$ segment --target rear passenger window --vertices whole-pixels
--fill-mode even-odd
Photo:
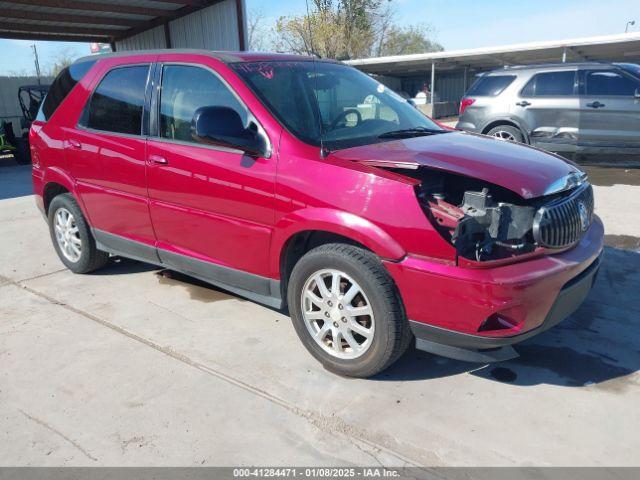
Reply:
[[[36,117],[36,120],[43,121],[47,121],[75,86],[86,74],[96,62],[96,60],[88,60],[72,64],[72,65],[63,69],[53,82],[46,96]]]
[[[466,93],[467,96],[498,96],[506,88],[511,84],[516,77],[509,75],[503,75],[499,76],[484,76],[478,79]]]
[[[219,106],[232,108],[238,113],[246,126],[247,120],[247,111],[224,83],[211,71],[195,66],[173,65],[167,65],[163,67],[161,96],[160,101],[160,137],[169,139],[190,142],[195,142],[191,135],[191,122],[196,110],[206,106]]]
[[[562,71],[558,72],[548,72],[536,74],[527,84],[523,89],[521,93],[522,96],[569,96],[574,95],[575,71]]]
[[[143,107],[145,99],[145,92],[149,67],[148,65],[140,66],[122,67],[112,70],[106,74],[92,95],[84,124],[89,128],[109,132],[137,135],[141,134]]]
[[[596,70],[592,71],[587,71],[585,81],[586,95],[597,95],[634,96],[636,89],[640,88],[640,81],[631,78],[619,72],[611,70]]]

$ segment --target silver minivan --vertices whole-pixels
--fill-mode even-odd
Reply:
[[[493,136],[506,140],[527,143],[552,151],[602,153],[622,150],[635,153],[640,150],[640,65],[624,63],[564,63],[519,67],[508,67],[482,74],[462,98],[457,128]]]

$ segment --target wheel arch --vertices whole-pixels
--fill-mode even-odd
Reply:
[[[304,222],[299,218],[300,212],[297,212],[298,220],[288,219],[283,222],[289,223],[288,228],[282,224],[275,232],[282,232],[274,236],[271,249],[271,269],[275,276],[280,278],[282,292],[286,293],[288,280],[294,266],[306,252],[321,245],[331,243],[343,243],[359,247],[369,251],[384,259],[397,260],[404,257],[406,253],[398,243],[379,227],[365,219],[349,213],[324,209],[312,209],[317,211],[306,211]]]
[[[49,215],[48,214],[49,207],[53,199],[57,196],[64,193],[70,193],[69,189],[63,185],[54,181],[52,181],[45,184],[43,192],[43,202],[45,214]]]
[[[76,200],[84,216],[89,219],[84,203],[78,194],[73,178],[66,172],[58,168],[47,168],[44,174],[42,192],[43,203],[45,215],[48,214],[48,209],[51,201],[56,196],[63,193],[70,193]]]

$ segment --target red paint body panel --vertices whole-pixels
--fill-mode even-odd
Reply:
[[[563,285],[586,269],[601,253],[603,246],[603,225],[596,216],[592,226],[580,243],[572,249],[557,255],[540,257],[529,261],[488,269],[466,269],[409,256],[400,263],[384,262],[400,289],[410,319],[448,329],[478,335],[478,329],[484,320],[494,313],[510,309],[509,317],[518,322],[518,329],[497,330],[499,335],[509,336],[535,329],[543,322]]]
[[[552,182],[576,170],[572,165],[539,150],[458,132],[394,141],[337,151],[322,159],[318,148],[302,142],[286,131],[230,68],[221,61],[203,53],[170,52],[108,57],[99,61],[46,122],[34,121],[30,136],[34,159],[33,182],[38,205],[42,208],[46,185],[56,183],[70,191],[78,200],[93,227],[169,251],[272,279],[281,279],[281,260],[290,239],[299,232],[327,230],[361,243],[381,257],[397,285],[410,319],[476,335],[479,325],[494,312],[508,310],[510,317],[518,320],[517,330],[503,330],[486,335],[511,335],[537,328],[564,284],[585,269],[602,252],[602,224],[597,219],[581,242],[570,250],[488,268],[465,268],[455,265],[455,250],[433,227],[416,199],[415,180],[358,161],[391,161],[418,164],[484,180],[510,189],[526,198],[541,195]],[[239,96],[269,137],[272,149],[270,158],[251,158],[238,152],[152,138],[117,135],[78,129],[77,122],[91,92],[110,67],[154,61],[196,64],[215,70]],[[264,60],[273,58],[263,54],[236,54],[244,60]],[[149,161],[161,157],[167,164]]]
[[[524,198],[540,197],[554,181],[578,170],[563,159],[529,146],[502,141],[494,138],[461,132],[452,132],[444,135],[425,136],[346,149],[334,154],[340,158],[356,161],[384,160],[391,162],[409,162],[483,180],[510,189]]]
[[[268,276],[270,239],[272,235],[274,212],[274,192],[276,165],[274,159],[253,159],[238,153],[226,152],[209,148],[151,140],[148,144],[148,155],[161,155],[167,159],[168,165],[148,165],[148,179],[151,217],[158,241],[170,250],[187,255],[197,254],[201,259],[264,276]]]
[[[78,129],[70,130],[66,134],[80,144],[80,148],[67,145],[66,156],[70,171],[76,181],[76,188],[84,203],[93,227],[108,232],[152,245],[156,242],[150,219],[148,204],[146,178],[145,139],[135,138],[85,131]]]
[[[356,164],[333,154],[324,159],[320,157],[318,149],[304,144],[284,132],[281,140],[276,191],[276,228],[272,250],[273,255],[281,250],[287,239],[297,232],[305,230],[326,230],[352,238],[363,244],[384,258],[398,260],[409,252],[453,260],[455,251],[433,228],[416,200],[416,195],[412,183],[377,174],[380,170]],[[277,268],[280,257],[276,256],[272,261],[273,268]]]

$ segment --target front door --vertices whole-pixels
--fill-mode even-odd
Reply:
[[[579,142],[581,146],[594,147],[640,148],[640,99],[635,97],[636,91],[640,89],[640,81],[625,72],[615,69],[595,69],[583,71],[582,76],[582,86]]]
[[[65,148],[70,170],[77,181],[77,189],[84,203],[97,239],[116,251],[122,250],[118,247],[129,240],[148,245],[151,253],[155,242],[148,206],[146,179],[146,140],[142,133],[142,122],[146,91],[150,68],[149,64],[120,66],[106,72],[90,97],[77,127],[69,130]],[[142,255],[136,255],[142,259],[153,260]]]
[[[221,106],[233,108],[238,112],[246,125],[255,121],[243,103],[217,73],[207,67],[181,64],[159,64],[161,85],[157,108],[157,135],[148,140],[148,185],[151,215],[158,242],[158,254],[164,263],[207,279],[221,280],[223,284],[258,291],[261,287],[250,283],[259,279],[249,276],[242,277],[244,272],[265,277],[268,273],[268,254],[274,219],[274,192],[276,169],[276,158],[252,158],[235,149],[221,148],[199,143],[191,136],[191,121],[196,110],[205,106]]]

